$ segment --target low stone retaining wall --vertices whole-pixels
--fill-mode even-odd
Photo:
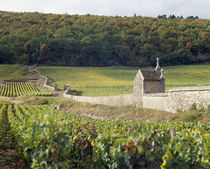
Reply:
[[[193,105],[191,104],[195,104],[198,109],[202,105],[205,109],[209,104],[210,106],[210,86],[202,86],[198,87],[184,87],[172,89],[167,92],[168,93],[158,94],[152,94],[144,95],[143,98],[143,107],[145,108],[149,108],[154,109],[163,110],[175,113],[178,111],[187,111]]]
[[[54,86],[50,86],[48,78],[46,78],[44,85],[44,87],[48,88],[49,90],[56,91],[57,89],[57,85],[53,87]]]
[[[210,93],[210,86],[193,86],[191,87],[180,87],[171,89],[167,91],[169,93],[178,92],[182,92],[197,91],[209,91]]]
[[[203,87],[198,87],[186,88],[186,90],[185,91],[183,87],[181,90],[175,89],[168,92],[169,94],[168,98],[169,102],[171,105],[171,110],[172,110],[179,111],[177,110],[183,111],[188,110],[191,106],[192,104],[196,104],[197,109],[198,108],[202,105],[205,109],[209,104],[210,106],[210,86],[205,86]],[[196,90],[193,90],[194,89]]]
[[[68,93],[70,93],[70,87],[68,86],[63,87],[66,88],[64,93],[63,96],[65,97],[69,97],[72,96]]]
[[[161,110],[175,113],[178,111],[185,111],[189,109],[191,105],[195,103],[198,108],[201,105],[205,107],[206,108],[210,103],[210,86],[205,86],[201,87],[194,87],[178,88],[170,90],[166,93],[147,94],[143,95],[143,108],[147,108]],[[134,94],[128,94],[113,96],[90,97],[84,96],[76,96],[68,94],[69,92],[69,86],[63,95],[63,96],[72,100],[79,102],[84,102],[98,104],[110,105],[121,106],[135,106],[139,104],[135,102],[137,96],[134,96]]]
[[[168,94],[162,93],[159,93],[155,94],[147,94],[143,95],[143,108],[147,108],[152,109],[162,110],[170,112],[172,112],[171,107],[171,103],[170,105]]]
[[[74,101],[79,102],[84,102],[98,104],[110,105],[119,106],[128,106],[133,104],[133,94],[128,94],[112,96],[102,96],[96,97],[80,96],[76,96],[67,94],[69,93],[69,88],[68,88],[63,95],[64,97],[69,98]]]

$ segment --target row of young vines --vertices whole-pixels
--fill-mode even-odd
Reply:
[[[44,95],[52,95],[52,93],[42,92],[40,90],[36,85],[37,84],[22,82],[7,82],[7,83],[1,86],[0,87],[0,95],[3,96],[10,97],[14,97],[28,95],[39,95],[37,96]]]
[[[33,106],[11,105],[7,105],[7,111],[10,124],[12,130],[16,135],[18,149],[23,150],[23,157],[30,167],[39,169],[50,168],[88,168],[112,169],[116,168],[120,169],[127,168],[150,168],[175,169],[196,168],[205,169],[210,168],[209,139],[210,137],[209,132],[210,127],[209,123],[205,124],[200,123],[168,122],[145,122],[131,121],[109,120],[97,120],[56,110],[54,107],[37,105]],[[171,127],[175,128],[176,132],[173,138],[171,138]]]
[[[8,117],[8,112],[7,114],[8,109],[8,105],[6,104],[4,105],[0,105],[0,168],[3,169],[7,169],[14,168],[23,169],[25,168],[23,160],[21,155],[16,148],[16,145],[17,143],[15,139],[15,135],[11,129],[9,124]]]

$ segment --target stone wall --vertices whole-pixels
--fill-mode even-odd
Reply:
[[[44,87],[48,88],[49,90],[56,91],[57,89],[57,85],[53,87],[54,86],[51,86],[48,78],[46,78],[44,85]]]
[[[63,95],[64,97],[69,98],[77,102],[84,102],[98,104],[110,105],[121,106],[132,106],[161,110],[175,113],[178,111],[184,111],[189,109],[191,105],[195,103],[198,108],[201,105],[205,107],[207,107],[210,103],[210,86],[206,86],[202,87],[194,87],[178,88],[170,90],[166,93],[146,94],[145,94],[139,99],[140,96],[133,94],[128,94],[113,96],[92,97],[82,96],[76,96],[68,94],[69,92],[69,86]],[[137,101],[140,100],[140,103]]]
[[[168,99],[171,105],[171,111],[175,112],[178,110],[184,111],[189,109],[191,105],[195,103],[198,109],[201,105],[204,106],[206,108],[210,103],[210,86],[204,86],[202,87],[191,87],[179,88],[173,89],[168,91]]]
[[[133,101],[132,105],[134,105],[138,107],[142,107],[143,105],[143,92],[144,94],[143,87],[143,77],[140,71],[139,69],[135,77],[134,81],[133,96]]]
[[[153,109],[162,110],[166,111],[171,112],[171,105],[168,99],[169,99],[168,94],[162,93],[159,93],[155,94],[145,94],[143,97],[143,107],[146,108]]]
[[[191,106],[191,105],[195,103],[198,109],[201,105],[202,106],[206,108],[210,103],[210,86],[203,86],[199,87],[185,87],[172,89],[167,92],[168,93],[158,94],[147,94],[143,96],[143,106],[144,108],[148,108],[162,110],[175,113],[175,112],[180,111],[184,111],[188,110]]]
[[[160,82],[160,93],[165,93],[165,78],[163,78]]]
[[[148,93],[146,92],[151,93],[160,93],[161,89],[161,81],[144,81],[144,87],[145,91],[143,92]]]
[[[69,92],[69,88],[64,92],[63,96],[77,102],[84,102],[98,104],[110,105],[119,106],[126,106],[133,105],[133,94],[128,94],[112,96],[102,96],[96,97],[80,96],[76,96],[68,94]]]

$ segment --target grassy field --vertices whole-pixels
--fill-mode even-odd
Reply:
[[[131,69],[109,68],[96,68],[90,67],[92,68],[82,67],[56,67],[42,66],[38,68],[41,72],[41,73],[49,77],[54,79],[55,81],[54,83],[58,84],[58,88],[63,89],[63,85],[65,84],[70,86],[71,90],[77,90],[80,95],[91,96],[98,96],[115,95],[123,93],[130,93],[132,92],[133,80],[135,76],[136,72],[137,69]]]
[[[166,88],[167,90],[173,88],[179,87],[194,86],[209,86],[210,84],[210,65],[186,65],[182,66],[173,66],[167,67],[163,70],[165,70],[166,84]]]
[[[113,68],[83,67],[68,67],[46,66],[40,66],[39,69],[41,73],[55,80],[54,83],[58,84],[58,88],[63,89],[64,84],[71,86],[71,90],[77,90],[79,95],[90,96],[99,96],[114,95],[121,94],[132,93],[133,89],[133,80],[137,72],[138,68]],[[164,72],[166,79],[166,90],[173,88],[185,86],[189,86],[210,85],[210,65],[185,65],[183,66],[176,66],[164,67]]]
[[[24,75],[28,74],[27,73],[27,66],[15,65],[0,65],[0,80],[18,79],[20,80],[21,79],[30,79]]]

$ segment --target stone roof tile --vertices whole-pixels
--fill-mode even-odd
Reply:
[[[161,80],[161,71],[159,70],[140,70],[144,78],[144,80],[145,80],[148,81],[146,80],[152,81]]]

